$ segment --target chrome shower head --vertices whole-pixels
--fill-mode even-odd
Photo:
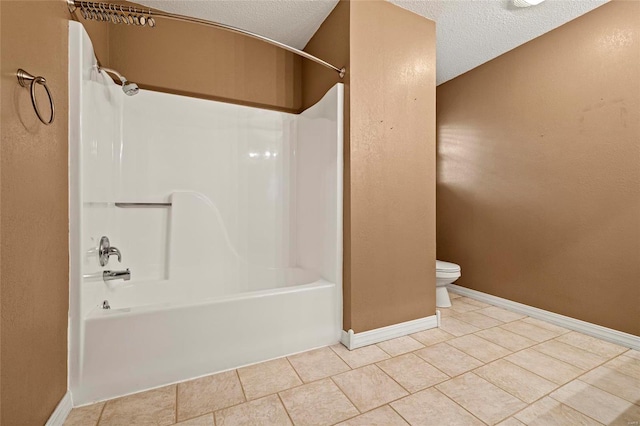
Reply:
[[[110,68],[102,67],[98,65],[98,70],[113,74],[119,78],[122,84],[122,89],[125,94],[129,96],[135,95],[139,92],[139,88],[136,84],[129,81],[120,73]]]
[[[125,94],[129,96],[133,96],[137,94],[139,92],[139,88],[137,84],[127,81],[123,81],[122,89]]]

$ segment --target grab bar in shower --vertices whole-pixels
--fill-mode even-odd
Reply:
[[[139,207],[145,208],[168,207],[172,206],[171,202],[162,203],[146,202],[115,202],[115,207],[126,208],[141,208]]]

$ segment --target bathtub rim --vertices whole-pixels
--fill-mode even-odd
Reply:
[[[303,284],[293,286],[283,287],[238,293],[227,295],[214,297],[198,300],[191,302],[169,302],[120,308],[102,309],[98,306],[88,312],[83,321],[101,320],[115,318],[120,318],[155,312],[179,310],[209,305],[213,306],[219,304],[240,301],[255,298],[259,298],[294,293],[310,291],[325,288],[337,287],[337,283],[333,283],[321,278],[311,283]]]

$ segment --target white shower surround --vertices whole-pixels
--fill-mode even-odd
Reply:
[[[343,87],[339,84],[332,88],[318,104],[298,115],[146,91],[128,98],[112,80],[97,72],[92,44],[80,23],[70,22],[70,355],[70,389],[77,406],[339,342],[342,325],[342,130]],[[123,253],[121,265],[113,256],[106,267],[100,267],[94,248],[103,234]],[[117,270],[131,268],[132,281],[102,282],[101,270]],[[172,203],[170,207],[118,208],[116,202]],[[109,300],[112,310],[101,309],[102,300]]]

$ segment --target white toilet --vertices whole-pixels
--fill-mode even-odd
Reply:
[[[447,307],[451,307],[451,303],[446,286],[456,281],[461,275],[461,269],[459,265],[453,263],[437,260],[436,261],[436,307],[446,308]]]

